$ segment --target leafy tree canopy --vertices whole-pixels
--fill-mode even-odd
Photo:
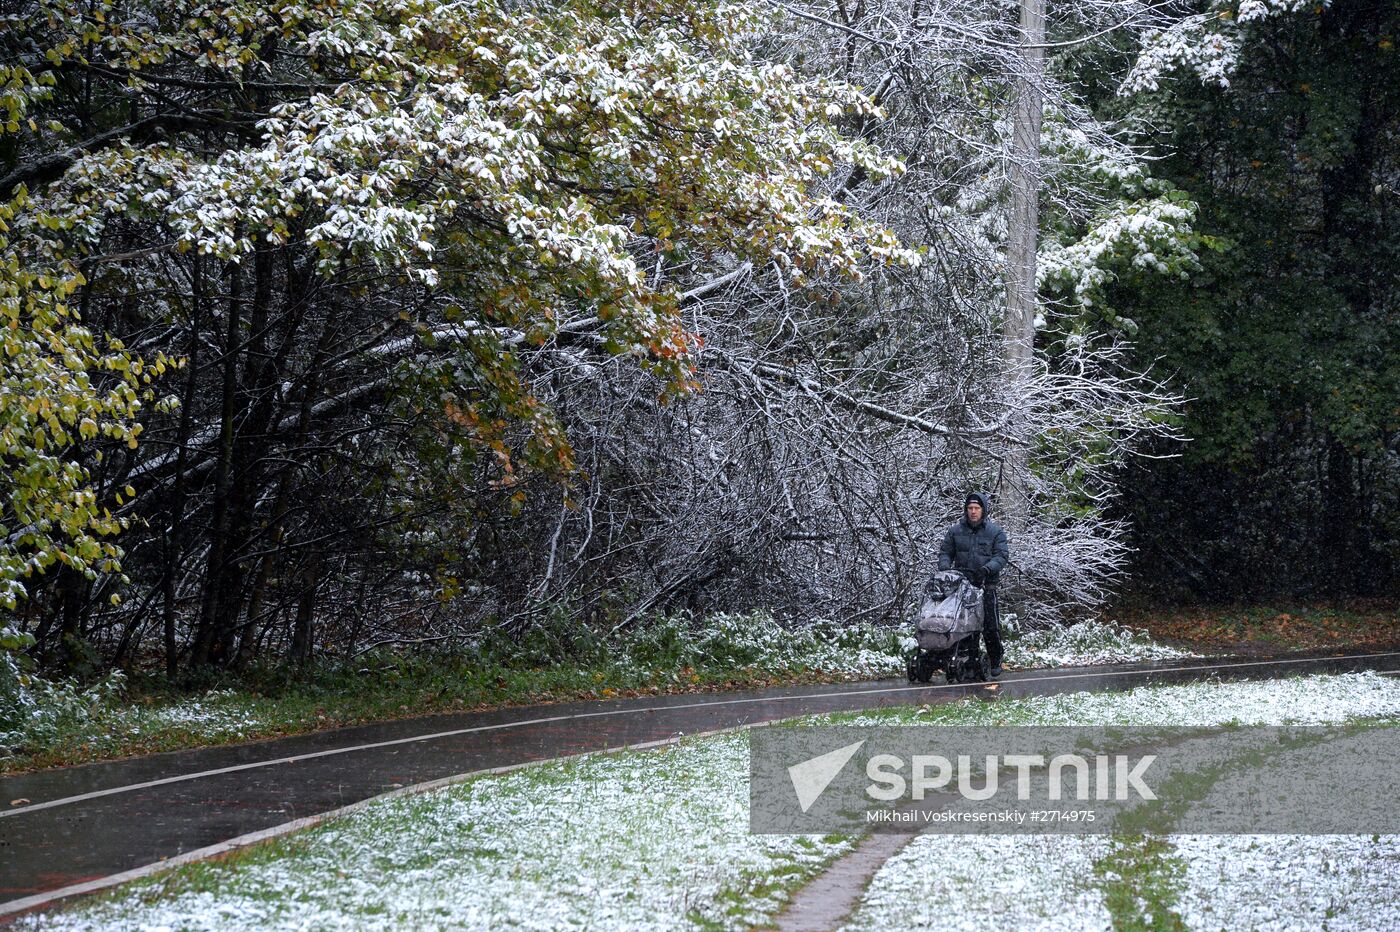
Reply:
[[[555,338],[562,324],[586,330],[611,353],[634,356],[673,393],[694,388],[694,336],[678,314],[681,282],[648,276],[655,257],[689,256],[699,274],[720,259],[774,263],[796,281],[823,270],[859,278],[870,264],[918,262],[890,233],[813,190],[813,183],[837,164],[854,165],[876,179],[901,171],[898,162],[838,133],[835,122],[879,113],[859,90],[752,60],[743,42],[759,15],[747,6],[707,2],[439,2],[435,0],[94,0],[30,0],[5,17],[4,65],[0,67],[0,195],[7,196],[4,479],[8,494],[0,567],[10,605],[17,576],[60,559],[88,567],[118,554],[96,539],[120,527],[96,502],[76,448],[100,435],[127,444],[139,434],[137,389],[170,363],[162,356],[144,366],[115,346],[107,353],[79,320],[71,298],[93,291],[187,292],[180,263],[141,266],[142,280],[101,274],[114,259],[166,255],[236,265],[263,248],[309,254],[317,273],[362,296],[396,291],[416,340],[428,346],[450,340],[465,347],[432,399],[444,428],[495,458],[507,481],[517,462],[563,474],[573,468],[570,447],[554,414],[532,396],[509,347]],[[256,316],[245,338],[261,340]]]

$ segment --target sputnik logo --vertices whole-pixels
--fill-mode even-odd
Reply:
[[[865,739],[809,759],[787,768],[802,811],[806,813],[865,742]]]

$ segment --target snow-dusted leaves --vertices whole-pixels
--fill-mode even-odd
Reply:
[[[423,310],[422,331],[437,329],[445,305],[473,320],[470,373],[431,402],[469,443],[500,454],[509,425],[522,424],[540,463],[568,464],[567,441],[500,345],[548,340],[562,322],[597,319],[598,349],[637,358],[669,393],[694,388],[693,337],[682,325],[677,306],[683,280],[650,281],[642,265],[683,252],[699,269],[738,258],[776,265],[796,279],[824,270],[860,278],[871,265],[918,262],[893,234],[814,190],[813,183],[838,165],[852,165],[879,179],[902,170],[898,162],[838,132],[838,121],[879,112],[857,89],[752,59],[745,46],[761,19],[749,6],[708,2],[519,4],[484,0],[447,4],[422,0],[333,0],[329,2],[218,0],[192,11],[176,0],[100,1],[79,10],[60,0],[32,0],[21,24],[43,55],[8,71],[4,103],[22,151],[65,149],[63,170],[33,186],[33,208],[14,217],[14,243],[27,262],[99,253],[118,231],[135,222],[167,239],[164,249],[237,264],[261,245],[310,253],[321,276],[340,281],[354,268],[396,287]],[[42,63],[95,75],[144,117],[104,134],[20,120],[53,91],[32,74]]]
[[[1229,88],[1250,25],[1278,16],[1320,13],[1330,5],[1329,0],[1216,0],[1206,12],[1188,16],[1165,28],[1156,31],[1146,37],[1135,64],[1118,89],[1122,96],[1157,91],[1170,74],[1189,71],[1202,83]]]

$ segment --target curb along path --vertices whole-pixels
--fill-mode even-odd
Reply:
[[[766,690],[706,696],[687,695],[566,704],[404,720],[238,746],[154,755],[150,757],[0,778],[0,804],[26,798],[26,805],[0,807],[0,916],[108,885],[126,873],[251,836],[273,837],[332,811],[392,792],[406,792],[476,773],[594,751],[670,741],[686,735],[730,729],[802,715],[947,701],[990,692],[979,686],[917,686],[887,681]],[[1400,651],[1387,653],[1242,661],[1188,661],[1174,664],[1028,671],[1003,677],[995,696],[1015,697],[1193,681],[1206,677],[1256,678],[1365,669],[1400,670]]]

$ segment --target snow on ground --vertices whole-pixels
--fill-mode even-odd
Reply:
[[[22,703],[18,709],[0,709],[0,758],[4,758],[16,748],[52,748],[59,744],[84,745],[100,750],[121,750],[143,740],[178,734],[198,735],[201,743],[216,743],[252,737],[264,731],[274,717],[256,698],[232,689],[211,690],[196,696],[158,703],[128,702],[122,698],[122,677],[118,672],[86,689],[73,682],[53,683],[39,680],[21,697]]]
[[[177,872],[166,896],[155,897],[162,880],[127,887],[114,897],[21,925],[63,929],[495,929],[672,929],[705,923],[711,927],[745,928],[776,913],[787,894],[750,880],[814,873],[850,844],[835,838],[749,835],[747,733],[684,742],[680,747],[586,757],[478,779],[433,793],[385,801],[282,842],[277,852],[261,852],[244,863],[205,865]]]
[[[1173,686],[1144,686],[1125,691],[1086,692],[991,702],[977,700],[831,716],[832,721],[878,725],[917,725],[922,724],[1098,726],[1208,726],[1231,723],[1256,725],[1323,724],[1364,717],[1400,717],[1400,679],[1371,672],[1351,674],[1310,676],[1268,681],[1206,682]]]
[[[1044,668],[1158,661],[1190,658],[1198,655],[1153,641],[1145,632],[1115,623],[1086,619],[1075,624],[1034,629],[1006,639],[1005,663],[1017,669]]]
[[[918,838],[885,864],[872,881],[859,907],[843,928],[847,930],[973,930],[977,929],[1058,930],[1111,929],[1111,919],[1098,891],[1092,888],[1094,860],[1108,850],[1109,844],[1105,836],[975,836],[943,835]]]
[[[1400,836],[1315,835],[1260,835],[1222,836],[1184,834],[1172,836],[1179,857],[1187,863],[1186,883],[1177,908],[1189,928],[1203,930],[1273,929],[1375,930],[1400,928]]]
[[[930,835],[919,837],[881,868],[846,928],[875,930],[944,929],[1109,929],[1111,922],[1093,867],[1112,850],[1107,836],[978,836]],[[1177,847],[1170,857],[1186,865],[1186,879],[1174,909],[1191,929],[1400,929],[1400,836],[1234,836],[1181,834],[1167,836]],[[1118,725],[1323,724],[1359,719],[1400,717],[1400,681],[1373,672],[1261,682],[1147,687],[1124,693],[1087,693],[986,703],[981,702],[864,714],[849,720],[861,724],[992,724],[1010,719],[1019,725]],[[1280,771],[1307,766],[1302,754],[1279,762]]]
[[[1178,908],[1192,929],[1274,928],[1347,929],[1400,929],[1400,836],[1332,835],[1271,835],[1221,836],[1182,834],[1173,836],[1177,857],[1186,863],[1186,886]],[[1287,783],[1297,809],[1281,814],[1293,822],[1321,816],[1337,802],[1337,795],[1315,750],[1302,748],[1276,755],[1258,769],[1250,791],[1250,802],[1267,815],[1281,795],[1269,788]],[[1375,751],[1374,738],[1364,733],[1326,743],[1327,764],[1363,767]],[[1360,823],[1387,824],[1398,802],[1388,791],[1368,794],[1361,800],[1348,793],[1349,817]],[[1231,801],[1221,787],[1196,804],[1203,810],[1238,811],[1239,801]]]
[[[1338,733],[1319,746],[1303,746],[1280,752],[1276,744],[1262,761],[1251,765],[1248,784],[1233,780],[1219,783],[1192,807],[1202,818],[1191,825],[1214,822],[1212,814],[1247,812],[1264,824],[1291,826],[1300,834],[1317,835],[1338,828],[1336,807],[1344,805],[1345,822],[1350,826],[1383,826],[1392,824],[1396,808],[1394,773],[1389,777],[1377,777],[1374,766],[1377,755],[1393,753],[1393,730],[1380,737],[1373,728],[1351,734]],[[1269,739],[1264,737],[1260,743],[1267,746]]]
[[[434,793],[385,801],[236,860],[188,867],[51,916],[32,917],[20,926],[64,929],[471,928],[605,929],[742,928],[772,919],[794,886],[850,847],[840,838],[753,836],[747,832],[747,734],[737,733],[687,741],[673,748],[586,757],[478,779]],[[1111,922],[1095,870],[1115,843],[1105,836],[934,836],[917,839],[877,874],[851,928],[1099,928]],[[1359,928],[1391,915],[1377,897],[1400,887],[1400,839],[1182,837],[1176,859],[1190,866],[1190,886],[1176,905],[1192,927],[1267,927],[1287,909],[1277,901],[1297,899],[1309,927]],[[1209,683],[990,702],[976,701],[842,717],[842,721],[876,724],[1177,725],[1323,723],[1359,718],[1400,718],[1400,680],[1367,673],[1242,683]]]
[[[121,730],[134,737],[174,728],[197,730],[202,734],[221,739],[246,736],[267,724],[265,716],[259,715],[245,696],[232,689],[211,690],[200,696],[161,706],[148,707],[133,705],[122,708],[112,716],[111,728]]]

